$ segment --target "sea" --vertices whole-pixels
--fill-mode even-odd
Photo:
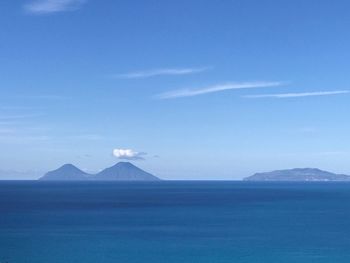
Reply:
[[[139,183],[95,182],[0,181],[0,263],[159,263],[344,263],[350,263],[350,183],[320,182],[290,183],[229,181],[170,181]]]

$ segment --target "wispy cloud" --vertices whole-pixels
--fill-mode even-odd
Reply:
[[[318,130],[316,128],[312,127],[304,127],[294,130],[298,133],[307,134],[315,134]]]
[[[341,155],[348,155],[349,153],[345,151],[326,151],[324,152],[319,152],[314,154],[317,155],[326,156]]]
[[[198,73],[206,71],[210,69],[210,67],[202,67],[198,68],[171,68],[155,69],[142,71],[138,71],[120,74],[111,75],[116,78],[127,79],[131,79],[146,78],[159,76],[174,75],[186,75]]]
[[[329,96],[333,95],[346,94],[350,93],[350,90],[338,90],[336,91],[323,91],[311,92],[293,93],[273,94],[267,94],[251,95],[243,96],[246,98],[296,98],[301,97],[320,96]]]
[[[1,128],[0,126],[0,135],[7,134],[11,134],[15,131],[13,129],[5,128]]]
[[[0,115],[0,121],[8,121],[21,119],[34,118],[43,116],[46,114],[41,114],[41,113],[39,114],[29,114],[13,115]]]
[[[144,160],[144,157],[142,157],[148,154],[144,152],[138,152],[131,149],[115,149],[113,150],[113,154],[116,158],[120,159],[129,160]]]
[[[170,99],[184,97],[189,97],[206,94],[229,90],[243,89],[256,88],[273,87],[280,86],[284,84],[283,82],[271,82],[261,81],[259,82],[251,82],[233,83],[229,83],[210,86],[202,88],[194,89],[183,89],[175,90],[160,94],[156,95],[157,98],[162,99]]]
[[[52,95],[46,94],[42,94],[40,95],[32,95],[22,96],[22,98],[30,99],[47,100],[60,100],[69,99],[69,97],[62,96],[60,95]]]
[[[14,110],[27,110],[38,109],[42,109],[41,107],[23,106],[15,106],[11,105],[13,106],[1,106],[0,109],[1,110],[9,111]]]
[[[90,141],[97,141],[101,140],[106,139],[106,137],[96,134],[80,134],[78,135],[68,136],[69,139],[79,140]]]
[[[30,13],[35,14],[47,14],[66,11],[70,11],[78,9],[80,6],[86,2],[86,0],[36,0],[24,6],[25,10]]]
[[[18,103],[20,103],[18,101],[23,101],[27,102],[27,100],[46,100],[59,101],[71,99],[72,97],[60,95],[52,94],[18,94],[16,95],[11,95],[5,96],[7,95],[0,96],[1,98],[4,102],[5,103],[10,100],[17,100],[17,104]],[[6,106],[4,105],[0,107],[0,109],[9,110],[24,109],[22,110],[29,109],[36,109],[41,108],[43,107],[38,105],[32,106],[18,105]]]
[[[2,143],[6,143],[10,144],[15,143],[23,144],[37,142],[37,141],[44,142],[51,141],[51,137],[43,135],[31,135],[13,134],[3,134],[5,135],[0,135],[0,142]]]

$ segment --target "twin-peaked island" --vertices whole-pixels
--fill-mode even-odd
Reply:
[[[49,172],[39,179],[41,180],[62,181],[127,181],[157,181],[161,179],[151,174],[144,171],[139,168],[128,162],[119,162],[113,166],[105,169],[97,174],[89,174],[81,170],[75,166],[71,164],[66,164],[59,168],[55,170]]]

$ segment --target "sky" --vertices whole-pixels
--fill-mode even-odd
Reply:
[[[105,0],[3,0],[0,4],[0,154],[0,177],[8,179],[34,179],[43,172],[54,169],[65,163],[71,163],[88,172],[96,172],[119,161],[128,161],[164,179],[188,179],[235,180],[258,172],[298,167],[315,167],[339,173],[350,173],[350,124],[349,120],[350,82],[348,71],[350,67],[350,31],[349,0],[311,0],[224,0],[220,1],[198,0],[127,1]]]

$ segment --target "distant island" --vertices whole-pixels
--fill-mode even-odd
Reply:
[[[55,170],[48,172],[38,180],[47,181],[159,181],[161,179],[137,167],[129,162],[119,162],[113,166],[105,169],[96,174],[90,174],[85,172],[71,164],[66,164]],[[242,179],[245,181],[320,181],[350,181],[350,175],[338,174],[314,168],[295,168],[293,169],[277,170],[269,172],[256,173],[248,177]]]
[[[97,174],[89,174],[81,170],[75,166],[71,164],[66,164],[55,170],[50,171],[40,178],[38,180],[53,181],[159,181],[160,179],[152,174],[148,173],[137,167],[129,162],[119,162],[113,166],[105,169]]]
[[[294,168],[296,169],[278,170],[270,172],[257,173],[251,176],[245,178],[242,180],[249,181],[350,181],[350,176],[342,174],[337,174],[315,168]]]

